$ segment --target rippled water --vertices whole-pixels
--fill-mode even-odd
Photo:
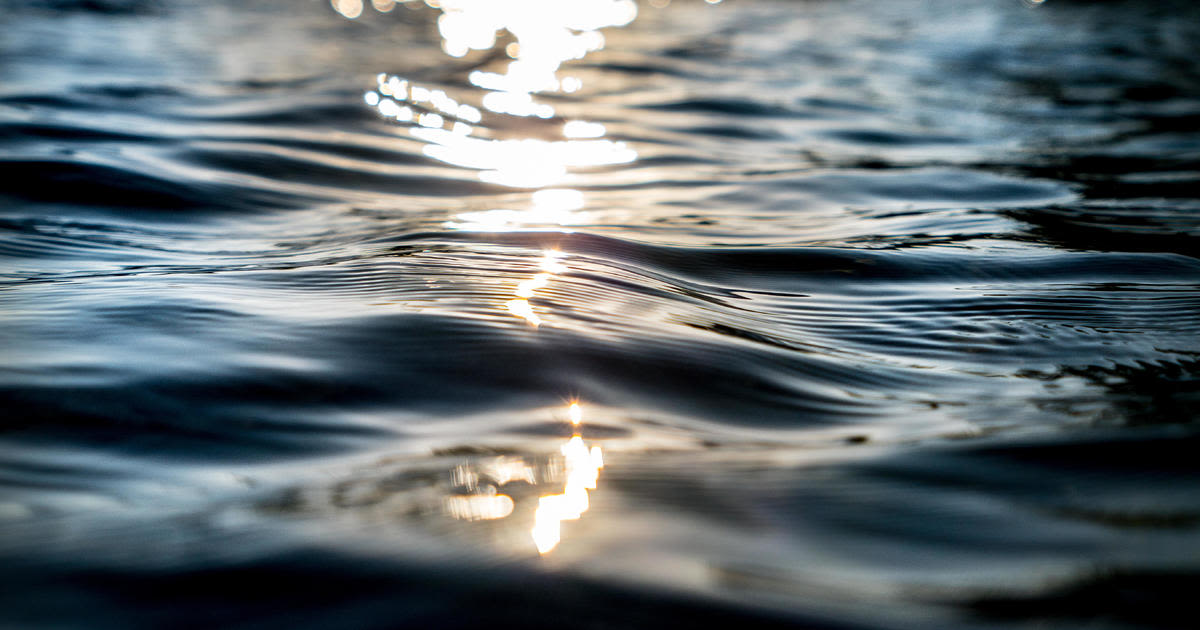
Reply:
[[[1200,582],[1200,384],[1200,13],[1188,2],[856,2],[563,0],[374,4],[349,1],[48,0],[0,3],[0,406],[0,625],[72,627],[744,626],[895,627],[1191,627],[1190,598]]]

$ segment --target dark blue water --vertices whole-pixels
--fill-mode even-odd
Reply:
[[[1191,628],[1200,564],[1200,15],[1191,2],[746,1],[626,3],[610,0],[401,3],[385,13],[353,1],[46,0],[0,2],[0,627],[738,627]]]

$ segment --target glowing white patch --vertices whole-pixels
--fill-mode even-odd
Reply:
[[[569,138],[599,138],[604,136],[606,132],[604,125],[580,120],[575,120],[564,123],[563,134]]]

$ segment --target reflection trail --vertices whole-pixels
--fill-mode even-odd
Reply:
[[[601,28],[626,25],[638,15],[633,0],[442,0],[426,3],[443,11],[437,23],[446,53],[460,58],[472,50],[489,50],[499,45],[498,34],[507,31],[515,40],[504,48],[512,60],[502,73],[476,69],[469,74],[469,83],[484,90],[481,107],[497,115],[551,119],[556,115],[553,106],[534,99],[535,93],[576,92],[584,85],[577,77],[557,77],[564,62],[582,57],[605,46]],[[625,143],[604,139],[606,130],[602,124],[575,120],[563,122],[558,130],[562,140],[523,137],[503,139],[482,137],[476,126],[482,122],[482,112],[474,106],[456,101],[443,91],[411,84],[403,78],[381,74],[375,89],[364,94],[365,101],[385,118],[414,126],[408,131],[426,144],[423,153],[447,164],[480,170],[479,178],[489,183],[520,188],[540,188],[562,183],[571,169],[631,163],[638,157]],[[349,18],[361,14],[361,4],[334,1],[334,7]]]
[[[516,298],[508,301],[505,305],[506,309],[513,315],[524,318],[528,323],[536,328],[542,323],[541,319],[534,311],[528,300],[534,296],[536,291],[545,287],[553,276],[566,270],[566,267],[559,262],[563,255],[559,250],[549,250],[544,253],[539,265],[542,271],[530,279],[519,283],[515,291]]]
[[[376,89],[364,93],[364,101],[385,118],[400,123],[415,124],[408,132],[428,144],[422,151],[428,156],[451,165],[480,170],[479,178],[486,182],[517,188],[538,188],[559,183],[567,176],[570,168],[594,167],[629,163],[637,160],[637,154],[624,143],[604,139],[605,128],[601,124],[584,121],[567,121],[560,130],[565,139],[552,141],[534,138],[494,139],[477,137],[475,125],[482,122],[482,112],[472,105],[458,102],[443,91],[412,85],[407,79],[379,74]]]
[[[461,213],[456,216],[455,220],[444,222],[444,226],[451,229],[481,231],[510,231],[534,226],[565,227],[585,223],[590,217],[589,213],[579,212],[584,206],[584,196],[580,191],[572,189],[543,189],[533,193],[531,206],[528,210],[500,209]]]
[[[498,33],[505,29],[517,40],[506,47],[506,52],[514,59],[503,74],[476,70],[469,77],[470,83],[491,91],[482,102],[490,111],[518,116],[553,117],[554,107],[533,101],[533,93],[558,91],[571,92],[578,90],[582,83],[571,76],[559,82],[557,72],[564,62],[580,58],[605,46],[601,28],[628,24],[637,16],[637,7],[631,0],[441,0],[442,15],[437,22],[443,39],[443,49],[452,56],[461,57],[471,50],[487,50],[496,46]]]
[[[425,0],[428,6],[442,10],[438,23],[445,53],[455,57],[500,46],[499,34],[506,31],[514,39],[503,49],[512,59],[501,73],[477,68],[469,74],[468,82],[484,91],[479,108],[451,97],[445,91],[416,85],[401,77],[378,74],[376,88],[363,94],[365,103],[385,118],[409,126],[409,134],[427,143],[423,150],[427,156],[455,166],[476,169],[480,180],[510,187],[535,189],[529,211],[497,209],[462,213],[443,225],[451,229],[508,230],[545,225],[559,228],[584,222],[584,196],[579,190],[547,187],[561,184],[573,169],[635,162],[637,153],[623,143],[606,139],[607,128],[600,123],[578,120],[556,122],[561,140],[547,140],[544,132],[537,138],[497,138],[483,125],[484,109],[492,114],[549,120],[557,115],[553,106],[537,100],[534,95],[553,92],[574,93],[583,87],[579,78],[557,76],[563,64],[605,47],[601,28],[627,25],[638,15],[633,0]],[[551,552],[561,542],[563,521],[579,519],[589,508],[589,491],[594,490],[604,461],[600,446],[587,446],[581,435],[582,411],[577,401],[567,408],[573,434],[543,467],[520,457],[498,457],[459,466],[452,476],[459,493],[444,497],[444,512],[457,519],[472,521],[504,520],[514,514],[516,500],[502,489],[512,482],[558,485],[562,491],[540,494],[529,533],[540,555]],[[536,328],[544,322],[529,301],[565,268],[561,251],[544,251],[537,274],[519,283],[503,308]],[[334,8],[351,19],[362,13],[360,0],[332,0]],[[392,10],[396,2],[380,0],[372,3],[381,11]]]
[[[498,520],[507,518],[514,513],[515,502],[511,496],[500,491],[515,481],[536,486],[561,484],[561,492],[540,492],[530,535],[539,554],[549,553],[561,542],[563,521],[579,519],[590,507],[589,491],[596,489],[600,470],[604,467],[602,450],[598,445],[588,446],[581,436],[582,412],[579,402],[572,402],[567,410],[573,429],[572,437],[558,447],[560,456],[551,457],[543,462],[514,456],[500,456],[476,461],[458,466],[451,475],[453,486],[467,492],[447,495],[443,501],[444,511],[454,518],[467,521]]]
[[[603,465],[603,455],[599,446],[587,447],[579,433],[579,426],[581,422],[581,411],[578,403],[572,403],[569,410],[571,420],[575,429],[573,436],[561,448],[566,479],[562,494],[541,495],[535,514],[535,521],[531,534],[539,553],[544,554],[554,549],[561,540],[561,521],[578,519],[589,507],[588,491],[596,488],[599,472]]]

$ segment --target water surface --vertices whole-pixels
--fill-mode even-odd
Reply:
[[[0,622],[21,627],[479,627],[483,625],[926,627],[1189,627],[1189,601],[1200,579],[1200,468],[1196,463],[1200,351],[1200,16],[1189,2],[888,2],[524,2],[362,3],[357,2],[41,1],[0,4],[0,349]]]

